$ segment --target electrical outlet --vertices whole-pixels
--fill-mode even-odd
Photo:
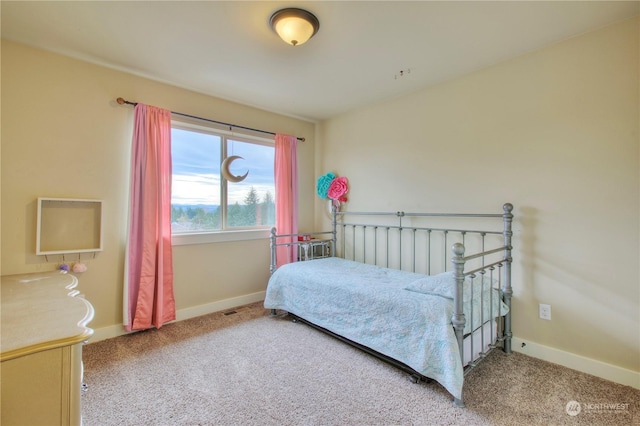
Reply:
[[[551,306],[547,304],[539,304],[539,317],[542,319],[547,320],[551,320]]]

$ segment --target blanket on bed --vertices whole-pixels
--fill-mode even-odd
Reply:
[[[275,271],[269,281],[264,304],[266,309],[281,309],[301,317],[317,325],[399,361],[425,376],[436,380],[456,398],[462,399],[463,369],[459,350],[451,322],[453,307],[451,286],[456,284],[451,273],[430,277],[420,274],[389,269],[338,258],[326,258],[284,265]],[[489,299],[495,299],[490,311],[504,315],[508,309],[498,298],[497,292],[488,289],[484,301],[474,296],[475,305],[490,306]],[[480,325],[479,307],[476,320],[473,329]],[[491,298],[490,293],[495,293],[496,297]]]

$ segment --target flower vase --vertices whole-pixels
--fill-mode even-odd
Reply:
[[[338,200],[330,199],[329,197],[328,201],[328,205],[327,203],[328,210],[327,210],[330,217],[332,217],[334,209],[338,212],[342,209],[341,208],[342,203]]]

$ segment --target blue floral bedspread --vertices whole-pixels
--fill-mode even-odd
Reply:
[[[423,375],[436,380],[456,398],[462,399],[463,369],[459,350],[451,322],[453,302],[445,281],[452,280],[452,274],[436,276],[433,286],[425,290],[425,275],[375,266],[338,258],[326,258],[283,265],[274,272],[269,281],[264,304],[265,308],[285,310],[333,332],[401,362]],[[508,308],[495,297],[494,301],[502,306],[491,308],[504,315]]]

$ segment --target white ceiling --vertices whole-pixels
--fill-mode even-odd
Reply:
[[[412,92],[491,65],[504,60],[639,14],[640,1],[358,1],[132,1],[30,2],[1,0],[1,37],[229,100],[312,121],[322,120],[361,106]],[[314,13],[320,21],[320,30],[308,43],[295,47],[285,44],[268,27],[269,15],[283,7],[302,7]]]

